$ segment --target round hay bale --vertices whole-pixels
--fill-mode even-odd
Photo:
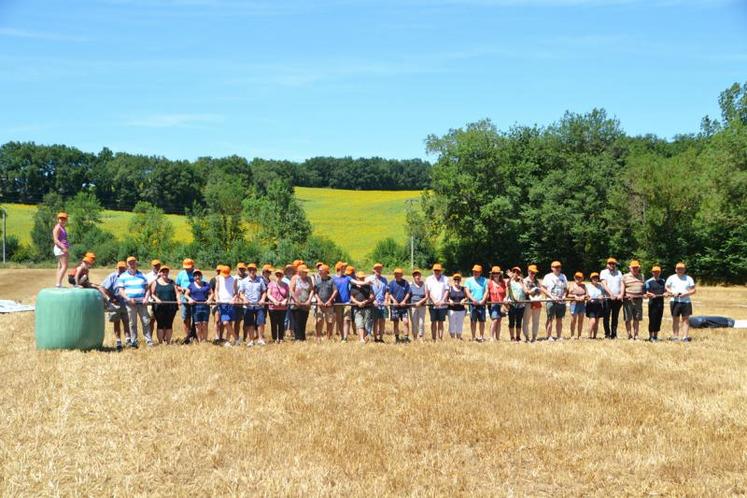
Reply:
[[[35,333],[37,349],[75,349],[86,350],[102,348],[105,327],[103,298],[96,289],[65,288],[49,288],[41,290],[37,296],[35,312]]]

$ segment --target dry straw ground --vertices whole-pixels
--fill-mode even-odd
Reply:
[[[0,317],[0,496],[31,495],[378,495],[738,495],[747,493],[747,332],[735,330],[696,331],[692,344],[573,341],[533,344],[422,343],[404,346],[313,343],[234,349],[211,346],[163,346],[120,353],[38,352],[34,349],[32,313]],[[747,318],[747,290],[709,288],[698,293],[696,311]],[[0,270],[0,297],[28,301],[50,279],[48,272]]]

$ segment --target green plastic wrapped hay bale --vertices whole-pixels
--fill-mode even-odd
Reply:
[[[93,289],[69,288],[50,288],[41,290],[37,296],[35,312],[35,332],[37,349],[78,349],[85,350],[101,348],[103,343],[105,327],[103,298],[97,290]]]

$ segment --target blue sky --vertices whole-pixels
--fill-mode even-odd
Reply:
[[[503,130],[513,124],[550,124],[568,110],[581,113],[600,106],[620,119],[624,129],[631,134],[655,133],[663,137],[697,131],[703,115],[718,116],[717,94],[735,81],[747,81],[747,0],[286,0],[120,0],[76,1],[0,0],[0,143],[16,140],[69,144],[94,153],[106,145],[114,150],[190,159],[203,155],[230,155],[300,160],[317,155],[382,156],[396,158],[425,157],[423,138],[488,116]]]

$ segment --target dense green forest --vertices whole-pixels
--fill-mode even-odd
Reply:
[[[670,141],[651,135],[631,137],[624,133],[618,121],[599,108],[585,114],[566,113],[559,121],[546,127],[516,126],[501,132],[487,119],[427,139],[427,150],[439,157],[433,167],[431,191],[424,192],[419,213],[410,213],[410,233],[418,239],[426,256],[435,253],[452,269],[468,269],[475,261],[510,265],[534,262],[546,269],[554,258],[563,261],[567,272],[598,270],[610,254],[625,260],[635,257],[644,261],[647,272],[652,264],[663,264],[669,273],[676,261],[685,261],[694,275],[706,281],[747,282],[747,83],[733,85],[720,95],[721,120],[704,117],[700,133],[679,136]]]
[[[203,192],[212,175],[223,174],[239,179],[246,184],[255,183],[265,186],[278,179],[292,186],[315,187],[360,190],[417,190],[430,187],[430,163],[419,159],[397,160],[377,158],[354,158],[315,157],[302,162],[268,160],[256,158],[251,161],[239,156],[219,158],[203,157],[193,161],[175,161],[161,157],[132,154],[122,152],[114,153],[106,147],[97,154],[84,152],[76,148],[63,145],[40,145],[30,142],[8,142],[0,147],[0,202],[39,203],[47,193],[56,193],[67,199],[80,191],[91,192],[106,209],[132,210],[138,201],[146,201],[170,213],[183,214],[196,203],[202,203],[205,199]]]

